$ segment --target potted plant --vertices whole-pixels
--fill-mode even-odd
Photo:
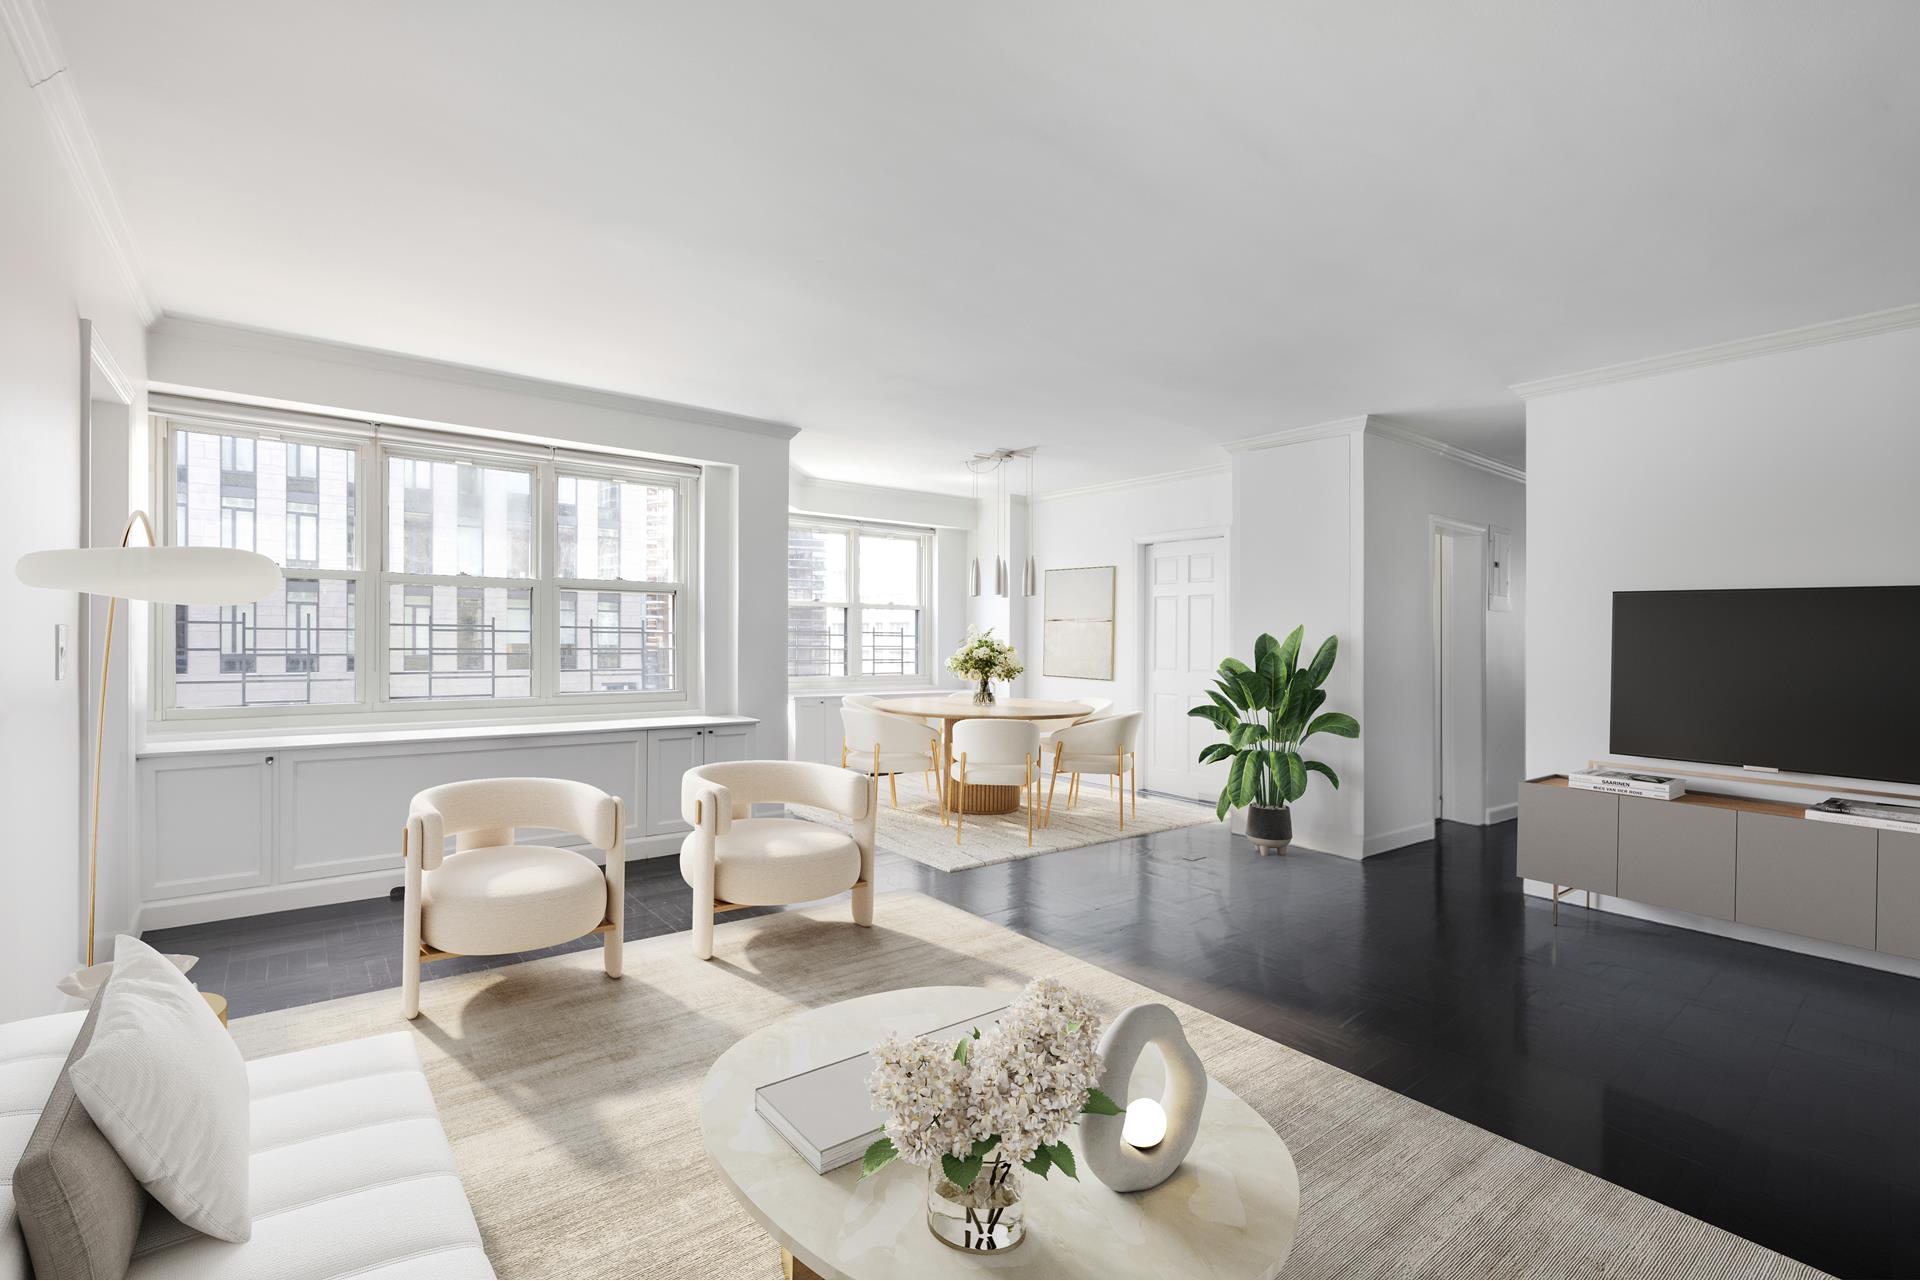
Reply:
[[[1209,703],[1191,709],[1189,715],[1211,721],[1229,740],[1210,744],[1198,755],[1200,763],[1228,762],[1228,776],[1217,803],[1217,814],[1224,819],[1231,807],[1247,808],[1247,837],[1263,851],[1283,851],[1293,838],[1290,805],[1305,794],[1310,773],[1320,773],[1337,789],[1338,775],[1324,762],[1305,758],[1300,749],[1305,740],[1320,732],[1356,739],[1361,731],[1356,719],[1344,713],[1319,711],[1328,696],[1322,687],[1335,666],[1337,638],[1328,636],[1305,669],[1297,666],[1305,629],[1296,627],[1283,642],[1263,633],[1255,643],[1252,666],[1230,656],[1221,662]]]
[[[1011,681],[1023,673],[1024,668],[1013,645],[994,638],[992,628],[983,631],[970,630],[967,640],[947,659],[947,669],[977,682],[978,687],[973,698],[974,704],[985,705],[995,702],[991,684],[995,680]]]

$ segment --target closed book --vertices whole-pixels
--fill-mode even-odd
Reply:
[[[861,1157],[883,1132],[884,1119],[871,1105],[867,1084],[876,1064],[872,1053],[861,1053],[764,1085],[755,1091],[755,1110],[815,1172],[823,1174]],[[975,1029],[984,1030],[996,1023],[1005,1008],[1004,1004],[969,1019],[929,1031],[926,1038],[955,1043]]]
[[[1618,770],[1586,770],[1568,775],[1569,785],[1577,789],[1601,791],[1650,799],[1671,800],[1685,794],[1685,784],[1675,777]]]
[[[1920,808],[1882,803],[1867,803],[1831,798],[1805,810],[1804,817],[1811,820],[1897,831],[1920,833]]]

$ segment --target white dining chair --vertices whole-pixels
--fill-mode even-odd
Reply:
[[[1043,720],[1034,722],[1041,730],[1040,758],[1043,766],[1053,753],[1054,736],[1059,730],[1107,716],[1113,707],[1113,700],[1101,698],[1075,700],[1088,704],[1091,710],[1084,716]]]
[[[893,806],[898,807],[897,774],[921,772],[929,794],[933,794],[932,777],[938,766],[938,736],[935,731],[914,720],[847,704],[844,699],[841,713],[843,724],[842,767],[861,771],[876,779],[886,776]]]
[[[972,719],[957,721],[952,732],[952,780],[958,784],[960,802],[954,806],[956,844],[960,844],[964,815],[964,800],[968,786],[1020,786],[1027,813],[1027,844],[1032,846],[1038,787],[1038,731],[1030,721],[1006,719]]]
[[[1077,799],[1082,774],[1106,775],[1113,779],[1119,799],[1120,828],[1124,829],[1129,792],[1133,799],[1134,814],[1137,819],[1137,764],[1136,745],[1142,713],[1133,712],[1086,721],[1054,733],[1052,770],[1048,787],[1045,823],[1050,823],[1054,795],[1061,773],[1069,774],[1068,806],[1072,808]]]

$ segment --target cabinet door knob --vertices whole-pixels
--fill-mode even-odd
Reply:
[[[272,765],[275,761],[275,757],[270,755],[265,758],[265,764]]]

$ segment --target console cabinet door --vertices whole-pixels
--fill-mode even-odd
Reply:
[[[681,783],[684,772],[703,761],[704,731],[697,727],[648,731],[646,748],[645,833],[650,837],[691,830],[681,817]]]
[[[1618,896],[1632,901],[1722,919],[1732,919],[1736,909],[1736,812],[1704,805],[1630,797],[1620,797]]]
[[[204,756],[164,757],[140,762],[141,813],[144,830],[140,880],[142,899],[146,902],[267,885],[273,880],[273,757],[239,753]]]
[[[1739,922],[1868,949],[1875,948],[1878,845],[1874,829],[1743,811],[1738,814],[1736,918]]]
[[[1878,835],[1878,926],[1876,944],[1878,951],[1920,960],[1920,836],[1904,832],[1880,831]]]
[[[1517,868],[1521,877],[1612,895],[1618,892],[1620,798],[1609,794],[1531,782],[1521,784]]]

